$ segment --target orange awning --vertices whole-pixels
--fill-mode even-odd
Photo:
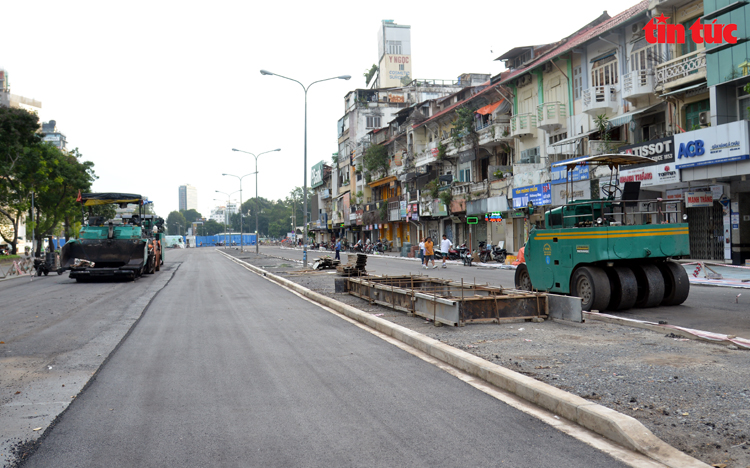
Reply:
[[[383,178],[375,181],[372,181],[369,185],[370,187],[374,187],[382,185],[396,180],[398,178],[395,176],[391,176]]]
[[[499,105],[503,103],[504,99],[501,99],[501,100],[491,104],[485,106],[475,111],[478,114],[484,115],[491,114]]]

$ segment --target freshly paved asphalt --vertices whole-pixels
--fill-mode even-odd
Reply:
[[[654,322],[665,321],[672,325],[737,336],[750,339],[750,316],[748,312],[750,301],[750,294],[747,290],[725,287],[692,285],[688,299],[681,306],[632,309],[627,311],[606,313],[622,317]],[[426,274],[430,276],[460,281],[462,279],[468,283],[475,281],[481,284],[500,285],[513,288],[515,271],[474,266],[465,268],[460,262],[453,263],[446,269],[421,269],[418,260],[397,258],[390,256],[381,256],[369,255],[367,269],[369,273],[379,275],[391,275]],[[293,259],[302,260],[302,251],[261,245],[261,253]],[[333,252],[310,251],[308,255],[309,263],[319,256],[333,255]],[[347,261],[346,254],[341,254],[343,262]],[[737,294],[742,294],[738,299]]]
[[[236,265],[209,248],[180,252],[181,266],[168,285],[158,294],[130,334],[83,393],[70,406],[24,466],[191,467],[219,466],[298,467],[461,467],[500,466],[609,467],[624,466],[612,458],[479,391],[435,367]]]

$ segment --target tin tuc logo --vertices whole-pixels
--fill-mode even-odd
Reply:
[[[719,24],[716,19],[711,23],[702,24],[699,17],[688,29],[691,39],[697,44],[707,43],[708,44],[718,44],[724,42],[732,44],[736,44],[738,39],[731,34],[737,30],[737,24]],[[682,24],[666,24],[668,18],[663,13],[658,17],[654,18],[655,21],[650,21],[642,28],[645,32],[646,41],[651,44],[684,44],[687,32]]]

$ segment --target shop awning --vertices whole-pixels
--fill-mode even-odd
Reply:
[[[577,135],[563,140],[561,140],[550,145],[550,146],[554,147],[576,142],[576,141],[586,137],[598,131],[599,130],[593,130],[588,132]]]
[[[633,119],[633,117],[637,115],[647,111],[657,106],[661,105],[661,103],[653,105],[624,114],[613,118],[608,120],[612,127],[617,127],[623,125],[629,124]]]
[[[504,99],[502,99],[496,102],[485,106],[484,106],[474,112],[481,115],[485,115],[490,114],[499,106],[504,102]]]
[[[663,97],[681,93],[697,88],[702,87],[700,86],[706,87],[706,82],[701,82],[701,83],[682,88],[668,93],[662,94],[661,97]]]
[[[390,176],[372,182],[368,184],[371,187],[375,187],[383,185],[391,182],[397,180],[397,176]]]

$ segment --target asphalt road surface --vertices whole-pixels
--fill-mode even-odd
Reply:
[[[621,312],[606,312],[613,315],[655,322],[666,320],[669,324],[746,338],[750,338],[750,315],[747,311],[750,307],[750,294],[749,290],[712,286],[692,285],[688,299],[680,306],[637,309]],[[391,275],[426,274],[430,276],[471,283],[475,281],[479,284],[501,285],[505,287],[513,287],[515,270],[508,270],[475,266],[465,267],[459,262],[455,262],[446,269],[421,269],[418,260],[398,258],[391,256],[369,255],[367,269],[368,273],[379,275]],[[293,259],[302,260],[302,249],[283,249],[278,247],[260,246],[261,253]],[[308,251],[309,264],[318,256],[329,255],[333,256],[333,252]],[[346,254],[341,253],[342,261],[347,262]]]
[[[110,357],[90,386],[75,399],[24,466],[189,467],[223,466],[292,467],[481,467],[486,466],[615,467],[624,465],[605,454],[497,400],[441,370],[229,261],[210,248],[178,252],[170,258],[183,262],[167,286],[157,294],[136,326]],[[72,285],[80,296],[88,285]]]

